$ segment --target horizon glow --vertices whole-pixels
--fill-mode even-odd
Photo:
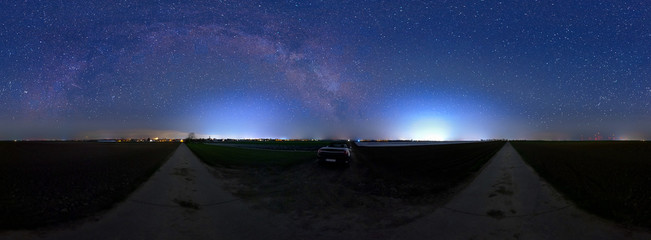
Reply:
[[[0,43],[0,140],[29,139],[77,139],[155,137],[185,138],[192,131],[198,136],[228,138],[480,140],[485,139],[651,139],[651,3],[642,0],[621,2],[601,1],[520,2],[360,1],[351,2],[203,1],[110,2],[73,0],[64,2],[1,2]]]

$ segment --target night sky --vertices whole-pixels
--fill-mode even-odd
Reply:
[[[454,140],[500,138],[519,139],[592,139],[598,133],[605,139],[651,139],[651,4],[648,0],[630,1],[596,1],[574,0],[544,1],[318,1],[140,1],[9,1],[0,4],[0,139],[83,139],[129,137],[186,137],[190,131],[204,137],[226,138],[317,138]]]

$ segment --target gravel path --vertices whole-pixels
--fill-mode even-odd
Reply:
[[[96,221],[88,221],[61,229],[42,231],[19,231],[0,234],[0,239],[285,239],[291,237],[282,217],[269,215],[260,211],[253,210],[226,191],[222,190],[218,179],[213,176],[208,167],[195,157],[186,145],[182,144],[168,161],[145,183],[125,201],[103,215]]]
[[[482,172],[461,192],[442,208],[437,209],[434,213],[397,229],[393,235],[395,239],[651,239],[651,234],[643,231],[632,231],[588,214],[578,209],[565,199],[534,172],[522,159],[513,147],[508,142],[491,160]]]

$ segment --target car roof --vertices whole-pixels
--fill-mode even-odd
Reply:
[[[332,142],[327,146],[336,147],[349,147],[349,146],[348,142],[342,141],[338,141],[336,142]]]

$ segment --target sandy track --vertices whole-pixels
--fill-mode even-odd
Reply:
[[[193,155],[186,145],[182,144],[168,161],[145,183],[117,207],[107,212],[96,221],[89,221],[62,229],[42,231],[21,231],[5,233],[0,236],[4,239],[283,239],[290,238],[282,217],[269,215],[261,211],[255,211],[221,188],[218,179],[213,176],[208,167]]]
[[[397,229],[393,235],[395,239],[651,239],[651,234],[644,232],[628,230],[579,210],[541,179],[521,158],[508,142],[491,160],[481,173],[469,185],[442,208],[437,209],[434,213]]]

